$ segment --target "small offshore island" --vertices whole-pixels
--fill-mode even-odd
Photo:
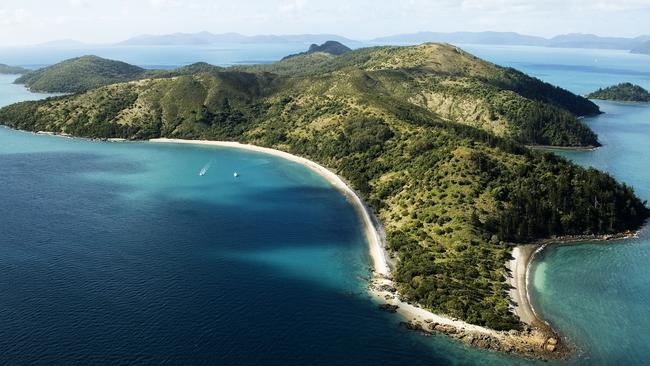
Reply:
[[[594,169],[585,169],[555,155],[530,149],[525,146],[599,147],[598,138],[578,117],[600,113],[597,104],[510,68],[499,67],[444,43],[404,47],[376,47],[348,51],[332,45],[300,54],[269,65],[236,66],[225,68],[199,63],[172,70],[146,70],[123,63],[88,55],[24,75],[18,82],[38,91],[77,93],[39,101],[19,103],[0,109],[0,122],[13,128],[92,138],[186,142],[182,140],[210,140],[202,143],[241,147],[245,144],[300,162],[323,175],[349,196],[362,216],[371,250],[375,275],[370,288],[386,310],[402,314],[412,329],[443,332],[474,346],[544,359],[563,357],[571,348],[535,314],[527,300],[526,275],[528,264],[537,246],[516,246],[545,240],[604,239],[629,235],[643,224],[650,213],[631,188]],[[344,50],[338,55],[320,51],[329,49]]]
[[[650,92],[638,85],[630,83],[622,83],[620,84],[600,89],[587,95],[587,98],[591,99],[608,100],[614,101],[633,102],[647,103],[650,102]]]

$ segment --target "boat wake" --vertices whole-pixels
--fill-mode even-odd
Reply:
[[[199,176],[204,176],[208,171],[210,167],[210,163],[206,164],[201,170],[200,169]]]

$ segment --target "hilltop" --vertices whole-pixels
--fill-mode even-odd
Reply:
[[[352,50],[343,44],[339,42],[335,41],[327,41],[321,45],[313,44],[309,47],[308,51],[284,57],[283,60],[284,60],[298,56],[301,56],[316,53],[325,53],[334,56],[339,56],[348,52]]]
[[[317,161],[347,179],[377,213],[386,231],[387,245],[396,263],[394,278],[403,298],[436,312],[495,329],[521,329],[521,322],[510,310],[505,266],[512,244],[557,236],[611,234],[639,228],[649,212],[631,189],[598,170],[582,168],[554,155],[530,150],[522,144],[570,146],[596,146],[598,137],[575,116],[599,112],[594,103],[517,71],[488,63],[450,45],[428,44],[411,47],[379,47],[350,51],[338,57],[320,52],[293,57],[277,63],[224,69],[202,64],[165,75],[109,85],[79,94],[17,104],[0,109],[0,122],[15,128],[101,138],[147,139],[161,137],[237,141],[281,150]]]
[[[635,102],[650,102],[650,92],[640,86],[630,83],[622,83],[617,85],[599,89],[596,91],[586,96],[589,98],[594,99]]]
[[[109,60],[95,56],[84,56],[78,58],[70,59],[54,65],[30,72],[17,79],[15,83],[22,84],[34,91],[49,92],[77,93],[98,87],[125,81],[133,80],[143,76],[146,71],[142,68],[118,61]]]
[[[15,66],[11,66],[4,64],[0,64],[0,74],[24,74],[29,72],[30,71],[26,69],[21,67]]]

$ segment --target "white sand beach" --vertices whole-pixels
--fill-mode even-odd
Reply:
[[[149,140],[150,142],[159,143],[166,143],[189,144],[216,146],[242,149],[264,153],[280,157],[303,165],[325,178],[334,187],[345,195],[350,201],[361,218],[364,225],[364,229],[368,242],[374,270],[378,275],[388,276],[390,272],[386,258],[384,257],[383,244],[383,240],[373,220],[373,215],[359,196],[345,183],[343,179],[333,172],[322,166],[310,160],[278,150],[234,142],[221,141],[191,140],[159,138]]]
[[[539,319],[531,305],[528,293],[528,283],[530,262],[536,252],[544,247],[536,244],[530,244],[526,245],[519,245],[513,248],[512,255],[513,258],[505,265],[511,271],[507,281],[511,287],[509,292],[511,300],[514,302],[513,307],[513,311],[524,323],[534,326],[543,326],[545,323]]]
[[[373,264],[373,280],[369,287],[371,292],[379,302],[397,306],[396,313],[403,317],[405,321],[419,329],[428,332],[439,331],[450,335],[467,343],[483,348],[496,349],[509,352],[520,352],[537,358],[544,351],[549,339],[548,334],[534,330],[522,332],[514,331],[507,332],[494,330],[489,328],[471,324],[460,320],[433,313],[417,305],[402,301],[393,283],[384,245],[384,239],[377,225],[378,220],[356,192],[348,186],[342,178],[328,169],[310,160],[278,150],[234,142],[159,138],[148,140],[154,143],[167,143],[205,145],[244,149],[274,155],[303,165],[325,178],[329,183],[347,197],[362,220]],[[518,253],[515,257],[515,269],[527,267],[527,262],[522,264],[524,259],[530,259]],[[522,292],[515,295],[526,298],[524,285]],[[518,271],[517,278],[521,278],[525,281],[525,268],[523,278]]]

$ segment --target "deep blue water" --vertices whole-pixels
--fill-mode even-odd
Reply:
[[[443,336],[426,337],[401,329],[396,318],[378,311],[365,290],[369,264],[366,244],[351,205],[322,179],[299,165],[273,157],[230,149],[138,143],[107,143],[36,135],[0,128],[0,350],[0,363],[17,364],[121,363],[262,364],[415,364],[529,364],[523,359],[468,348]],[[570,363],[589,364],[644,364],[650,353],[650,266],[650,240],[645,233],[640,239],[609,245],[554,246],[542,253],[534,269],[531,289],[536,308],[581,350]],[[499,64],[512,66],[581,94],[617,82],[632,81],[648,87],[648,58],[616,51],[466,46],[469,51]],[[650,149],[645,142],[650,131],[650,108],[645,105],[600,103],[606,114],[585,121],[599,134],[604,147],[594,152],[562,153],[578,163],[604,169],[633,186],[642,197],[650,199]],[[168,50],[134,49],[117,58],[143,65],[174,65],[198,61],[195,53]],[[0,105],[38,96],[10,83],[14,77],[0,76]],[[258,49],[242,55],[232,50],[228,60],[270,60],[284,56]],[[42,50],[27,61],[0,60],[5,63],[42,64],[54,62],[64,55]],[[199,178],[198,171],[209,164],[208,174]],[[204,59],[217,64],[229,64],[216,59]],[[231,175],[236,170],[242,175],[238,180]],[[15,60],[26,56],[16,51]]]
[[[37,135],[0,128],[0,315],[0,364],[68,364],[73,363],[297,365],[409,364],[413,365],[524,362],[492,353],[470,349],[443,336],[425,337],[399,327],[399,318],[379,311],[366,290],[370,260],[360,223],[348,201],[320,177],[300,165],[274,157],[232,149],[143,143],[111,143]],[[8,94],[21,93],[21,87],[6,83],[0,85]],[[210,167],[204,177],[198,174],[203,167]]]

